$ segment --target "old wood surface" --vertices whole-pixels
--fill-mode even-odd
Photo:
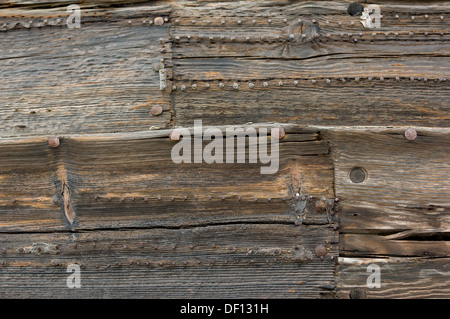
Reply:
[[[237,2],[106,0],[92,1],[0,1],[0,275],[0,297],[7,298],[134,298],[352,298],[446,298],[450,297],[449,258],[450,187],[449,26],[450,2],[378,1],[383,15],[380,29],[367,29],[346,11],[350,1],[241,1]],[[280,162],[277,174],[260,175],[261,164],[175,164],[169,155],[176,142],[168,138],[174,128],[191,127],[201,118],[204,126],[259,128],[283,127],[287,134],[280,142]],[[81,264],[82,289],[67,289],[68,264]],[[81,7],[81,29],[68,29],[66,6],[76,3]],[[381,266],[381,288],[367,288],[368,265]],[[356,183],[350,174],[355,168],[364,173],[364,180]],[[417,131],[417,139],[410,141],[403,135],[410,126]],[[60,146],[52,149],[48,144],[49,136],[59,136]],[[155,67],[164,67],[167,76],[163,79]]]

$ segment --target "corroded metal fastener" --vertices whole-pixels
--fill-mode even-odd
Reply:
[[[360,167],[355,167],[350,171],[349,176],[350,180],[354,183],[362,183],[366,178],[366,173],[364,169]]]
[[[161,105],[153,105],[150,110],[151,115],[156,116],[160,115],[161,113],[162,115],[163,109]]]
[[[359,3],[352,3],[348,6],[347,11],[351,16],[357,16],[361,15],[364,9],[363,5]]]
[[[273,129],[272,127],[271,134],[272,138],[278,139],[279,140],[283,139],[285,135],[285,131],[283,127],[274,127]]]
[[[326,202],[323,200],[319,200],[315,202],[315,208],[316,212],[324,212],[326,209]]]
[[[169,135],[170,140],[175,141],[179,141],[181,137],[181,135],[179,131],[177,130],[173,130]]]
[[[416,139],[417,137],[417,131],[415,129],[411,128],[410,128],[405,131],[404,135],[406,139],[412,141]]]
[[[58,137],[51,137],[48,139],[48,143],[50,147],[56,148],[60,145],[60,141]]]
[[[322,245],[318,245],[315,249],[315,254],[319,257],[323,257],[326,253],[326,248]]]
[[[164,24],[164,19],[161,17],[156,17],[154,20],[154,24],[158,26],[160,26]]]

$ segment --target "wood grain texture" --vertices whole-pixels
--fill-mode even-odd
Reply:
[[[277,224],[236,224],[228,225],[172,229],[156,229],[45,234],[32,234],[25,236],[18,234],[3,236],[0,242],[2,249],[0,272],[3,278],[0,284],[0,295],[4,298],[25,297],[40,298],[54,296],[58,298],[76,297],[87,298],[115,298],[119,297],[148,298],[240,298],[244,297],[269,298],[280,296],[287,298],[309,297],[318,298],[334,290],[334,270],[337,254],[337,233],[324,226],[298,226]],[[66,266],[75,263],[81,265],[81,289],[67,289],[66,282],[67,277]],[[314,252],[316,245],[324,245],[328,251],[324,257],[317,257]]]
[[[444,5],[414,5],[414,20],[408,4],[386,4],[380,8],[383,14],[382,28],[374,30],[364,28],[357,17],[352,17],[346,12],[347,2],[318,2],[313,4],[302,2],[241,2],[226,6],[198,3],[192,6],[175,6],[172,14],[176,19],[171,29],[174,83],[177,89],[174,95],[174,108],[177,113],[176,124],[190,126],[194,119],[201,118],[210,125],[237,123],[275,121],[296,123],[302,125],[389,125],[448,126],[448,84],[444,80],[448,78],[448,50],[445,15],[448,10]]]
[[[65,26],[14,30],[0,34],[3,43],[7,44],[0,48],[1,63],[0,71],[4,84],[0,97],[5,101],[0,108],[1,128],[1,137],[18,136],[34,136],[46,134],[60,134],[139,131],[147,130],[151,127],[168,127],[171,119],[171,101],[167,94],[160,91],[160,78],[158,73],[153,70],[153,64],[163,58],[159,38],[167,37],[168,27],[126,26],[126,22],[96,23],[84,25],[79,29],[70,29]],[[152,116],[149,112],[152,105],[162,105],[163,113],[158,116]]]
[[[61,139],[61,145],[55,149],[50,149],[45,138],[21,139],[6,139],[1,141],[1,171],[3,212],[1,232],[5,232],[136,227],[173,226],[238,222],[267,222],[282,221],[287,223],[302,222],[325,224],[331,223],[326,212],[317,212],[312,208],[317,198],[333,198],[332,180],[333,172],[326,142],[318,140],[318,134],[305,133],[305,138],[289,138],[280,144],[280,163],[278,173],[271,175],[261,175],[262,162],[250,164],[246,154],[246,163],[223,164],[189,163],[175,164],[171,158],[171,150],[176,143],[167,138],[170,131],[154,133],[69,136]],[[70,193],[69,199],[76,216],[72,224],[67,218],[67,203],[63,185]],[[297,192],[313,197],[298,204],[294,197]],[[30,176],[27,180],[17,184],[18,176]],[[15,182],[18,187],[11,187]]]
[[[337,285],[340,287],[337,294],[338,298],[349,298],[349,294],[354,288],[364,289],[367,298],[372,299],[380,298],[389,299],[409,299],[413,298],[420,299],[447,298],[450,292],[449,275],[449,262],[448,258],[429,259],[425,258],[391,258],[387,259],[379,258],[339,258],[337,270]],[[371,274],[367,272],[367,266],[374,264],[379,265],[381,272],[381,288],[376,288],[368,289],[366,286],[367,277]]]
[[[355,288],[364,289],[368,298],[447,298],[450,293],[448,259],[450,174],[449,157],[449,2],[378,1],[383,16],[380,29],[367,29],[346,11],[350,1],[155,1],[125,0],[70,1],[0,0],[0,74],[2,81],[0,117],[0,296],[6,298],[303,298],[348,298]],[[261,175],[261,164],[174,164],[170,155],[175,142],[167,138],[172,128],[192,128],[195,119],[224,131],[231,125],[259,128],[285,127],[286,135],[280,142],[280,164],[276,175]],[[82,289],[66,289],[67,266],[73,262],[82,266]],[[66,28],[67,6],[77,2],[82,10],[81,29]],[[381,289],[367,289],[368,264],[381,266]],[[359,184],[350,178],[352,169],[359,167],[367,177]],[[406,141],[404,131],[411,126],[419,133],[415,141]],[[58,136],[62,145],[50,149],[48,136]],[[155,63],[164,63],[165,72],[154,71]],[[322,244],[326,253],[321,259],[315,251]],[[149,112],[156,104],[163,110],[160,115]],[[242,152],[247,156],[253,151],[249,144]],[[273,137],[261,141],[266,146]]]

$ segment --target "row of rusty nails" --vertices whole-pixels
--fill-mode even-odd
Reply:
[[[357,33],[344,33],[332,34],[330,33],[313,35],[309,37],[322,41],[323,38],[328,39],[341,39],[345,37],[353,37],[352,42],[365,41],[373,41],[373,37],[382,36],[387,37],[392,36],[396,40],[402,40],[409,41],[412,36],[416,35],[433,36],[433,35],[440,36],[444,36],[444,32],[430,32],[426,31],[421,33],[414,33],[413,31],[406,32],[379,32],[365,33],[361,32]],[[223,35],[215,36],[201,36],[181,35],[177,35],[172,39],[176,41],[182,41],[184,38],[188,41],[192,40],[201,41],[207,40],[217,42],[215,41],[226,42],[228,41],[233,42],[258,42],[256,43],[265,42],[271,42],[283,40],[295,40],[297,37],[305,41],[308,36],[303,33],[298,35],[291,33],[286,38],[279,35],[270,37],[266,36],[251,37],[249,36],[241,37],[231,36],[227,37]],[[408,37],[404,39],[398,37],[406,34]]]
[[[228,20],[222,19],[214,21],[210,20],[202,20],[201,23],[210,24],[217,24],[224,25],[231,21],[231,25],[236,23],[240,25],[246,22],[250,22],[251,24],[255,24],[260,21],[258,21],[255,19],[247,19],[240,18],[236,19]],[[312,19],[304,20],[300,18],[294,19],[295,20],[284,18],[280,19],[268,18],[264,18],[265,22],[270,24],[274,22],[281,22],[286,23],[290,22],[303,23],[308,21],[314,24],[319,22],[317,19]],[[445,19],[444,15],[432,15],[426,14],[422,16],[420,15],[406,15],[403,17],[408,18],[408,17],[412,20],[416,20],[416,18],[422,17],[426,19],[437,17],[441,20]],[[195,24],[199,22],[197,19],[194,18],[189,20],[185,19],[189,24]],[[180,24],[180,18],[176,18],[172,21],[177,24]],[[400,19],[400,15],[396,14],[391,16],[396,19]],[[348,25],[352,25],[359,24],[354,21],[350,21]],[[338,20],[337,22],[338,26],[343,24],[342,20]],[[330,24],[330,20],[325,20],[324,23],[326,24]],[[385,18],[386,16],[384,15],[379,18]]]
[[[157,18],[146,20],[142,20],[142,23],[152,25],[161,26],[171,20],[175,23],[179,24],[181,20],[177,18],[173,19],[169,19],[168,17],[155,17]],[[36,21],[30,20],[28,22],[28,27],[31,27],[33,24],[38,27],[47,26],[53,20],[45,19]],[[407,15],[411,20],[415,20],[418,18],[422,17],[425,19],[433,18],[435,15],[426,14],[422,16],[412,15]],[[240,25],[247,21],[250,21],[252,25],[257,23],[257,19],[247,20],[239,19],[231,22]],[[61,17],[54,20],[57,25],[63,25]],[[4,22],[2,26],[3,30],[7,30],[8,24]],[[270,24],[275,21],[271,18],[267,18],[266,22]],[[299,18],[293,22],[300,23],[306,22],[300,18]],[[222,19],[218,22],[222,25],[226,24],[227,20]],[[353,26],[359,24],[354,21],[350,21],[348,24]],[[444,20],[445,16],[443,15],[436,16],[439,20]],[[310,22],[314,24],[318,23],[317,19],[311,19]],[[288,23],[289,19],[283,18],[280,22]],[[191,24],[198,23],[196,19],[189,20]],[[394,19],[400,19],[400,15],[395,14]],[[323,22],[329,26],[330,22],[328,19]],[[210,20],[205,20],[206,24],[210,24],[213,22]],[[344,23],[340,20],[336,22],[340,26]],[[127,23],[132,25],[132,20],[128,20]]]
[[[371,76],[367,77],[348,77],[326,78],[306,79],[284,80],[276,80],[275,86],[281,87],[285,85],[289,85],[291,81],[294,86],[300,85],[300,81],[305,83],[318,84],[322,81],[327,84],[329,84],[333,82],[340,83],[367,81],[377,81],[382,82],[391,81],[400,82],[398,81],[423,82],[446,82],[447,78],[443,77],[432,79],[425,77],[403,76],[390,76],[386,77],[382,76],[378,77]],[[267,88],[270,84],[274,85],[269,81],[258,81],[260,84],[253,82],[248,82],[247,86],[251,89],[259,86]],[[245,82],[241,81],[227,85],[236,90],[245,86]],[[196,90],[201,88],[199,83],[194,83],[190,85],[191,89]],[[228,86],[220,80],[216,85],[220,88],[226,88]],[[180,91],[185,91],[189,87],[184,84],[180,85]],[[211,87],[211,83],[206,82],[203,87],[207,89]],[[179,88],[176,85],[172,86],[172,90],[176,90]]]
[[[190,244],[192,245],[187,246],[189,250],[193,250],[197,248],[204,251],[207,247],[211,247],[212,249],[225,250],[233,252],[244,252],[248,253],[249,250],[253,250],[257,251],[261,249],[261,247],[257,245],[250,247],[237,247],[233,245],[228,245],[222,246],[214,244],[209,245],[205,245],[197,244],[197,246]],[[175,250],[180,248],[177,244],[173,244],[169,246],[165,245],[161,246],[150,244],[147,248],[155,250]],[[284,252],[290,253],[291,249],[286,249],[276,248],[273,254],[278,255]],[[134,245],[126,245],[118,244],[116,248],[129,249],[133,249]],[[71,245],[71,249],[80,249],[78,242]],[[138,248],[142,249],[147,247],[142,242],[137,244]],[[0,255],[6,255],[7,251],[4,247],[0,251]],[[107,249],[112,249],[112,243],[108,243],[105,245]],[[297,244],[293,246],[293,250],[299,250],[300,246]],[[90,246],[96,248],[98,243],[85,244]],[[23,248],[20,248],[15,251],[19,253],[24,253]],[[61,245],[55,245],[56,249],[61,249]],[[37,252],[42,252],[41,248],[37,246]],[[102,244],[100,248],[104,249]]]
[[[190,197],[185,195],[180,197],[168,196],[156,195],[158,196],[150,197],[147,196],[143,197],[138,197],[145,202],[147,202],[150,200],[159,200],[157,201],[166,200],[172,201],[179,200],[185,201],[188,200],[199,200],[200,197],[195,195]],[[228,197],[224,195],[219,196],[206,195],[208,196],[203,196],[209,200],[216,198],[220,199],[223,201],[230,199],[236,198],[238,202],[244,199],[242,196],[229,195]],[[260,201],[264,201],[271,202],[275,199],[271,197],[264,198],[258,197],[253,197],[248,199],[255,202]],[[136,201],[137,197],[120,197],[119,200],[121,202],[132,201],[132,202]],[[94,195],[94,200],[98,200],[105,199],[108,201],[112,201],[114,199],[110,196],[104,197],[98,195]],[[283,197],[281,198],[276,198],[277,200],[286,201],[293,200],[289,197]]]

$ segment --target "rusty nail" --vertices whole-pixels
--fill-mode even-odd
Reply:
[[[153,105],[150,110],[151,115],[156,116],[160,115],[161,113],[162,115],[163,109],[161,105]]]
[[[195,248],[193,247],[195,246],[191,245],[188,247],[192,250]]]
[[[323,257],[326,253],[326,248],[322,245],[317,245],[319,246],[315,247],[315,254],[319,257]]]
[[[285,137],[285,129],[282,127],[273,127],[271,131],[271,136],[275,139],[281,140],[282,139]]]
[[[325,201],[321,200],[319,200],[315,202],[315,208],[316,212],[321,212],[325,211],[326,207],[326,205]]]
[[[417,137],[417,132],[416,130],[412,128],[408,128],[405,132],[404,135],[406,139],[412,141],[416,139]]]
[[[179,141],[181,136],[180,131],[176,130],[173,130],[169,135],[170,140],[173,141]]]
[[[158,26],[160,26],[164,24],[164,19],[161,17],[156,17],[154,20],[154,24]]]
[[[48,142],[49,146],[53,148],[57,148],[60,144],[60,141],[58,137],[50,137],[48,140]]]

